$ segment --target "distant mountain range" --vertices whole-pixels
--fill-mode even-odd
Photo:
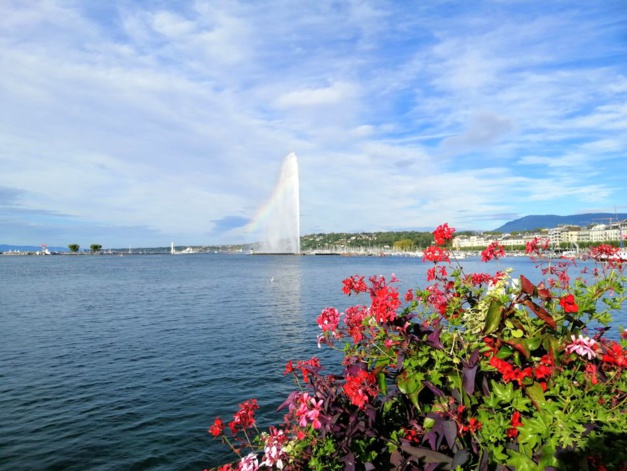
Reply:
[[[610,222],[616,222],[617,218],[621,221],[627,219],[627,214],[603,213],[589,213],[585,214],[580,214],[564,216],[552,215],[531,215],[511,221],[494,230],[496,232],[509,233],[514,232],[533,231],[534,229],[549,228],[553,228],[562,225],[575,225],[584,227],[593,224],[607,224]]]

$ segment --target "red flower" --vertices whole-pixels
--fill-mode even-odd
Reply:
[[[533,369],[533,373],[535,378],[539,380],[544,378],[548,378],[552,375],[553,371],[554,370],[550,367],[545,365],[539,365]]]
[[[446,222],[445,224],[438,226],[433,233],[436,245],[445,245],[447,241],[452,240],[452,236],[455,231],[455,228],[450,228]]]
[[[297,361],[297,367],[300,371],[303,376],[303,381],[308,384],[309,380],[309,375],[318,371],[321,367],[320,363],[318,358],[313,357],[309,360],[305,361]]]
[[[506,255],[504,249],[498,242],[494,241],[485,249],[481,253],[483,262],[487,262],[493,259],[497,259]]]
[[[462,425],[461,430],[463,432],[467,432],[474,433],[481,429],[482,428],[482,424],[481,423],[478,419],[474,418],[470,418],[467,425]]]
[[[602,244],[595,247],[591,247],[589,250],[590,256],[596,260],[601,260],[601,261],[605,260],[610,259],[616,256],[620,249],[616,247],[606,244]]]
[[[620,368],[627,368],[627,355],[625,350],[616,342],[612,342],[607,348],[606,352],[603,356],[602,359],[603,362],[616,365]]]
[[[498,370],[502,374],[503,380],[507,383],[511,381],[516,381],[520,387],[524,378],[532,376],[532,370],[528,367],[523,369],[523,370],[515,368],[515,367],[506,361],[502,360],[495,356],[493,356],[490,360],[489,364]]]
[[[559,300],[559,304],[563,307],[565,313],[574,313],[578,312],[578,307],[572,294],[568,294],[564,296]]]
[[[232,434],[235,435],[239,429],[245,430],[244,429],[253,427],[255,424],[254,411],[259,409],[256,398],[249,401],[246,401],[242,404],[239,405],[240,410],[234,415],[234,419],[228,424]]]
[[[214,420],[214,424],[210,426],[210,427],[208,431],[210,433],[215,437],[217,437],[222,434],[225,427],[225,426],[222,420],[218,417]]]
[[[587,362],[585,372],[586,370],[586,376],[590,378],[592,385],[594,385],[598,384],[597,370],[597,366],[592,363],[588,363]]]
[[[386,322],[396,320],[396,311],[402,304],[399,298],[399,294],[396,289],[385,286],[375,291],[372,298],[371,310],[378,322]]]
[[[515,428],[524,424],[520,421],[520,413],[519,411],[515,411],[512,415],[511,420],[511,426],[512,427],[507,430],[507,434],[508,438],[514,438],[518,435],[519,431]]]
[[[345,383],[343,389],[350,401],[355,405],[361,409],[363,409],[369,400],[369,395],[375,396],[377,392],[374,386],[375,378],[373,374],[365,370],[360,370],[355,376],[347,374]]]
[[[343,280],[343,285],[342,291],[349,296],[353,293],[357,294],[362,293],[367,291],[367,287],[364,281],[364,276],[353,275],[352,277]]]
[[[423,261],[430,261],[434,263],[443,262],[450,262],[449,252],[437,246],[431,246],[423,251]]]
[[[364,321],[368,315],[368,310],[362,306],[352,306],[346,309],[344,321],[348,328],[348,334],[352,337],[355,344],[356,344],[362,340],[364,336],[363,334],[365,329]]]
[[[542,239],[535,237],[534,239],[526,244],[526,253],[532,254],[534,253],[540,255],[543,251],[548,249],[550,243],[550,239],[546,238]]]
[[[317,323],[323,332],[331,331],[333,333],[337,330],[339,323],[340,317],[340,313],[334,308],[327,308],[322,311],[320,315],[317,319]]]
[[[436,278],[441,279],[442,279],[446,278],[448,274],[446,270],[446,267],[442,266],[435,266],[427,270],[427,281],[432,281],[436,279]]]

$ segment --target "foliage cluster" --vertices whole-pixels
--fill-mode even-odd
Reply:
[[[306,235],[301,237],[301,251],[323,249],[333,246],[354,247],[354,248],[367,247],[393,247],[397,242],[402,241],[405,246],[409,240],[412,243],[414,248],[423,248],[431,245],[433,241],[433,235],[429,232],[405,231],[396,232],[348,233],[338,233],[316,234]]]
[[[394,278],[353,276],[343,281],[344,293],[369,297],[369,304],[357,304],[341,313],[332,307],[324,309],[317,320],[321,330],[318,343],[344,351],[343,374],[325,374],[318,359],[287,363],[285,373],[292,375],[298,387],[281,406],[286,418],[281,426],[254,435],[256,400],[244,402],[228,425],[217,417],[208,432],[231,445],[240,457],[236,462],[220,466],[220,470],[256,471],[261,469],[364,470],[386,469],[434,471],[439,470],[627,470],[627,334],[621,329],[612,337],[612,312],[619,309],[626,296],[623,264],[612,247],[604,245],[589,252],[590,262],[580,267],[572,260],[551,261],[544,258],[549,242],[535,239],[526,248],[538,267],[540,282],[534,283],[524,276],[513,277],[511,271],[468,274],[450,262],[448,247],[454,230],[443,224],[432,234],[436,244],[425,250],[424,261],[434,264],[427,272],[427,286],[400,295]],[[503,248],[494,243],[482,252],[485,262],[505,256]]]

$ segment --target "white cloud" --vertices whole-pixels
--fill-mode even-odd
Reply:
[[[316,3],[201,1],[185,4],[146,5],[120,0],[104,3],[48,1],[4,6],[0,34],[0,163],[0,187],[14,189],[11,211],[21,208],[24,225],[43,213],[96,232],[109,227],[114,241],[116,226],[126,241],[133,226],[146,245],[168,243],[173,237],[182,244],[243,240],[247,237],[242,226],[271,194],[282,157],[293,150],[301,157],[302,231],[373,230],[398,227],[422,227],[443,222],[491,230],[513,215],[575,212],[582,208],[625,204],[627,102],[627,66],[617,59],[626,44],[619,34],[627,13],[608,4],[556,5],[482,2],[450,11],[437,2],[426,2],[409,9],[404,5],[361,0],[340,3],[324,0]]]
[[[303,89],[291,91],[280,96],[277,100],[277,106],[282,108],[303,107],[331,105],[335,105],[339,104],[355,95],[356,91],[354,87],[347,83],[339,82],[326,87]]]

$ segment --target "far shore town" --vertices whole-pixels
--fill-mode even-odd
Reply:
[[[452,255],[457,258],[479,255],[482,250],[495,242],[502,246],[511,255],[524,255],[526,245],[535,239],[547,240],[551,251],[558,256],[576,256],[584,251],[587,247],[603,244],[609,244],[620,248],[620,258],[627,259],[627,251],[623,248],[627,240],[627,220],[606,224],[593,224],[586,226],[562,225],[552,228],[544,228],[531,231],[518,231],[510,233],[465,231],[454,236],[451,246]],[[301,236],[301,250],[298,255],[383,256],[423,257],[422,249],[430,244],[430,233],[413,233],[426,235],[428,239],[415,240],[407,239],[408,232],[403,233],[384,233],[398,235],[399,240],[393,241],[388,239],[384,242],[377,238],[377,233],[343,234],[341,238],[328,239],[330,235],[316,234]],[[176,249],[173,242],[170,247],[131,250],[121,249],[97,250],[82,249],[77,255],[97,254],[102,255],[134,255],[151,254],[246,253],[264,255],[258,244],[198,247],[188,247],[184,249]],[[42,245],[40,250],[9,250],[0,253],[4,255],[75,255],[66,250],[57,252],[49,250],[46,245]],[[305,247],[302,242],[307,242]]]

